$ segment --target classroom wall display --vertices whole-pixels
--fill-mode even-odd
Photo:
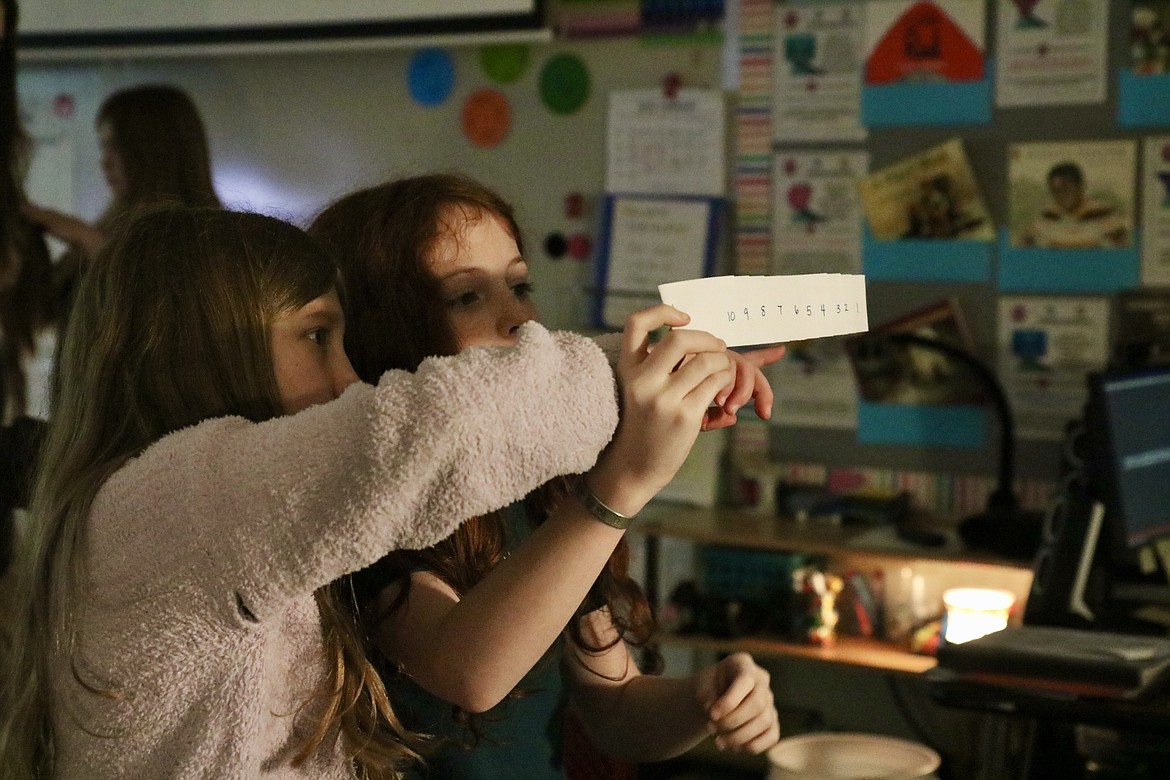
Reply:
[[[603,204],[598,248],[599,254],[595,268],[592,325],[620,330],[630,313],[659,301],[658,286],[665,283],[708,276],[713,272],[717,259],[717,251],[724,222],[724,200],[719,198],[645,195],[607,195]]]
[[[907,116],[905,124],[868,125],[865,139],[855,142],[785,141],[772,129],[784,110],[773,81],[783,74],[784,11],[839,7],[843,2],[774,2],[743,0],[739,51],[740,79],[735,132],[736,271],[764,274],[776,270],[787,248],[780,244],[789,210],[779,158],[792,152],[866,151],[874,172],[959,135],[992,219],[992,240],[878,239],[865,223],[862,238],[862,266],[870,293],[871,316],[885,318],[946,295],[957,295],[962,302],[980,357],[998,367],[1000,297],[1020,297],[1033,292],[1066,297],[1083,294],[1079,286],[1054,291],[1044,273],[1066,285],[1075,277],[1081,285],[1101,285],[1101,252],[1128,252],[1117,266],[1137,283],[1137,240],[1126,249],[1094,251],[1091,264],[1079,264],[1079,250],[1061,250],[1061,259],[1050,269],[1016,279],[1029,266],[1003,262],[1005,254],[1027,251],[1033,260],[1051,250],[1010,246],[1009,145],[1016,143],[1063,141],[1067,139],[1106,140],[1130,137],[1119,123],[1119,107],[1110,99],[1071,103],[1001,105],[994,100],[996,89],[988,86],[981,110],[994,121],[939,125]],[[775,459],[791,458],[795,446],[801,458],[902,467],[929,463],[953,474],[995,472],[995,448],[927,443],[924,437],[956,420],[895,419],[885,413],[893,406],[860,401],[857,432],[803,412],[789,419],[786,405],[778,405],[772,423],[771,453]],[[999,25],[1032,13],[1036,20],[1045,20],[1049,9],[1061,10],[1065,35],[1076,31],[1074,12],[1090,3],[1090,28],[1095,28],[1093,9],[1104,9],[1105,85],[1130,65],[1131,3],[1082,0],[1072,2],[983,0],[990,52],[1001,58]],[[1018,463],[1021,476],[1049,483],[1058,478],[1060,444],[1054,437],[1024,441]],[[960,440],[986,438],[986,410],[969,404],[959,407],[975,414]],[[1000,62],[985,57],[983,81],[996,86]],[[1095,55],[1078,78],[1093,83],[1101,59]],[[1170,128],[1170,106],[1152,126]],[[898,437],[910,425],[919,429],[899,444]],[[787,376],[799,376],[800,364],[794,360]],[[859,3],[866,17],[877,3]],[[1090,297],[1110,292],[1091,289],[1083,292]],[[1028,40],[1022,31],[1016,42]]]
[[[830,429],[855,429],[857,425],[857,393],[851,365],[845,350],[842,337],[789,342],[785,357],[764,369],[775,394],[774,408],[781,410],[785,425]]]
[[[427,47],[414,52],[411,57],[407,72],[408,89],[412,98],[421,105],[429,107],[438,105],[448,98],[454,88],[455,78],[454,64],[451,55],[445,49],[434,47]]]
[[[864,270],[868,277],[878,279],[922,279],[980,281],[990,277],[992,251],[990,242],[995,235],[991,216],[960,139],[954,138],[876,170],[861,178],[858,185],[866,222],[863,243]]]
[[[1072,3],[1061,0],[999,0],[997,7],[996,103],[1000,106],[1069,105],[1104,102],[1106,95],[1108,27],[1108,0],[1082,0]]]
[[[772,212],[771,182],[773,123],[773,90],[774,12],[771,0],[739,0],[738,66],[739,86],[734,106],[734,173],[732,186],[735,204],[734,265],[739,273],[767,273],[772,261],[770,245]]]
[[[1012,144],[1009,148],[1009,217],[1005,241],[1001,241],[999,281],[1002,290],[1059,292],[1112,291],[1138,284],[1140,263],[1134,232],[1137,144],[1131,140],[1040,142]]]
[[[779,142],[806,141],[863,140],[867,132],[861,121],[862,50],[864,37],[864,4],[857,2],[819,4],[814,6],[778,5],[775,10],[774,105],[775,109],[774,138]]]
[[[920,0],[913,2],[902,0],[871,0],[865,6],[865,44],[864,83],[862,91],[862,122],[869,127],[897,125],[986,123],[990,121],[992,82],[985,58],[986,6],[983,0]]]
[[[774,156],[773,183],[776,193],[773,226],[774,265],[777,272],[794,274],[819,272],[856,273],[861,271],[861,241],[863,218],[857,184],[868,168],[868,155],[865,151],[810,150],[779,151]]]
[[[1143,285],[1170,285],[1170,135],[1147,137],[1143,140],[1141,249],[1142,254],[1141,281]]]
[[[981,447],[985,441],[988,424],[986,391],[969,366],[944,353],[925,346],[897,344],[880,338],[884,334],[907,333],[942,342],[975,357],[976,347],[959,303],[952,297],[930,304],[873,327],[867,335],[848,337],[844,343],[854,374],[859,395],[858,434],[860,440],[870,443],[918,444],[922,446]]]
[[[481,88],[469,95],[464,104],[461,116],[461,126],[464,134],[470,143],[478,147],[489,148],[499,145],[507,135],[511,125],[511,109],[507,96],[498,90],[491,88]]]
[[[23,63],[17,72],[22,103],[52,106],[58,95],[74,95],[74,119],[62,139],[38,144],[35,159],[51,154],[50,149],[71,149],[70,159],[48,167],[65,172],[72,197],[52,204],[90,220],[101,214],[110,196],[101,171],[93,118],[102,99],[117,89],[141,83],[173,83],[188,92],[198,106],[208,133],[216,189],[229,206],[265,212],[304,225],[328,202],[351,190],[397,177],[435,171],[461,171],[491,186],[514,204],[525,241],[535,301],[545,323],[552,328],[585,328],[592,320],[591,285],[594,259],[579,262],[569,251],[586,244],[569,240],[579,232],[592,236],[596,257],[602,194],[605,190],[607,95],[610,91],[659,88],[664,74],[678,72],[689,86],[719,85],[723,50],[718,44],[646,45],[630,38],[581,43],[531,43],[529,67],[514,81],[501,84],[483,73],[478,46],[447,46],[458,74],[449,98],[436,106],[420,106],[407,91],[411,49],[150,59],[115,62]],[[593,94],[574,114],[554,114],[543,107],[538,94],[540,64],[559,53],[573,53],[589,68]],[[462,110],[469,96],[483,88],[495,89],[509,101],[511,123],[506,135],[496,146],[475,146],[461,131]],[[564,259],[555,261],[543,253],[543,238],[554,232],[564,236]],[[586,205],[584,216],[568,216],[563,202],[569,192],[581,193]]]
[[[720,91],[712,89],[685,88],[668,97],[662,89],[614,90],[609,93],[607,123],[606,190],[611,193],[699,195],[722,197],[726,192],[726,148],[724,99]]]
[[[588,69],[582,58],[572,52],[560,52],[550,57],[542,67],[539,80],[539,93],[541,100],[550,111],[557,114],[573,114],[588,100],[590,89],[590,81]]]
[[[1109,300],[1102,297],[1070,296],[1002,296],[999,302],[999,377],[1015,417],[1017,437],[1054,440],[1063,438],[1066,423],[1081,416],[1087,393],[1086,373],[1105,367],[1109,352]]]
[[[1133,0],[1129,4],[1128,56],[1118,74],[1118,121],[1120,125],[1130,127],[1145,127],[1165,125],[1170,114],[1170,0]]]
[[[531,47],[524,43],[487,44],[480,49],[480,65],[486,75],[492,80],[501,84],[507,84],[516,81],[527,71],[531,55]]]

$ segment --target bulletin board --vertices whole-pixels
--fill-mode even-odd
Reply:
[[[77,63],[33,61],[20,64],[18,88],[38,151],[33,165],[43,171],[30,188],[31,197],[91,219],[101,213],[107,201],[93,121],[102,98],[118,88],[143,83],[172,82],[187,91],[198,106],[209,135],[216,188],[227,205],[270,213],[302,225],[330,201],[354,189],[395,177],[438,171],[459,171],[490,184],[514,204],[524,235],[537,306],[550,327],[579,328],[588,323],[597,239],[605,191],[607,96],[613,90],[660,89],[667,75],[686,88],[721,89],[723,77],[723,43],[707,41],[646,44],[634,36],[602,40],[352,51],[147,58],[112,57]]]
[[[807,138],[774,139],[774,124],[788,122],[801,105],[778,107],[774,81],[777,59],[816,68],[799,41],[776,34],[787,10],[839,4],[745,0],[741,7],[740,92],[735,123],[737,177],[732,189],[739,204],[735,234],[738,273],[808,272],[808,268],[781,267],[780,248],[802,242],[799,233],[777,224],[777,201],[806,206],[807,191],[791,187],[790,171],[805,163],[803,155],[815,150],[833,171],[866,164],[871,173],[959,139],[984,200],[995,233],[980,240],[876,242],[866,222],[857,240],[867,280],[870,327],[948,298],[961,309],[975,353],[997,372],[1001,369],[1003,318],[1045,306],[1051,299],[1083,301],[1092,321],[1108,323],[1110,298],[1115,291],[1139,284],[1138,245],[1132,242],[1102,265],[1102,252],[1060,251],[1055,256],[1029,246],[1022,260],[1012,231],[1019,219],[1013,207],[1014,164],[1023,170],[1030,154],[1038,155],[1033,167],[1048,170],[1044,154],[1062,158],[1066,147],[1081,142],[1113,142],[1138,153],[1128,184],[1138,192],[1143,139],[1168,132],[1170,112],[1129,122],[1119,109],[1119,91],[1125,91],[1130,60],[1131,4],[1096,1],[1106,25],[1106,71],[1101,95],[1074,105],[1011,104],[1010,96],[996,98],[997,16],[1006,4],[985,0],[985,73],[966,82],[957,95],[936,85],[894,85],[900,94],[861,94],[863,125],[853,138],[823,142],[817,128],[810,125]],[[995,473],[995,426],[969,419],[971,406],[927,423],[927,431],[905,433],[905,419],[886,421],[888,437],[867,440],[857,417],[837,426],[804,419],[797,408],[786,415],[782,390],[770,437],[770,455],[777,461],[987,475]],[[1061,462],[1059,435],[1023,435],[1017,447],[1017,478],[1042,482],[1056,481]],[[831,361],[814,343],[790,349],[790,366],[774,376],[774,385],[806,380],[813,368]],[[843,405],[857,400],[855,388],[821,387],[817,400],[826,405],[837,396]],[[973,436],[962,442],[931,440],[938,431],[950,433],[968,424]],[[1134,200],[1128,215],[1135,236],[1142,219],[1140,198]],[[821,242],[813,261],[834,262],[831,244]],[[905,108],[925,95],[923,114]],[[1021,336],[1015,346],[1023,355],[1028,340]],[[853,413],[862,417],[869,412],[864,403]],[[1017,412],[1017,426],[1029,412]],[[790,159],[788,170],[776,160]],[[1014,6],[1022,16],[1026,3]]]

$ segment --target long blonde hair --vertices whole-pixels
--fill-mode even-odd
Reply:
[[[32,500],[30,532],[14,563],[13,602],[7,660],[0,674],[0,765],[20,777],[49,777],[54,771],[55,751],[49,670],[53,656],[70,658],[77,624],[77,590],[85,582],[84,544],[91,504],[103,483],[125,462],[168,433],[209,418],[235,414],[258,422],[281,414],[269,340],[270,323],[281,313],[297,309],[337,285],[337,271],[329,256],[298,228],[261,215],[168,205],[149,207],[118,224],[97,263],[85,276],[61,346],[56,404],[43,447]],[[368,776],[393,776],[395,764],[409,754],[382,690],[352,631],[323,589],[317,594],[331,675],[318,695],[328,698],[327,716],[298,758],[303,761],[327,739],[343,737],[361,771]],[[79,678],[79,682],[98,694],[118,695]]]

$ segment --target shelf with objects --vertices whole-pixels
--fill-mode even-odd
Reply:
[[[911,633],[941,615],[941,592],[950,587],[993,584],[1013,592],[1021,606],[1031,583],[1031,563],[964,549],[955,532],[945,534],[941,544],[929,546],[900,539],[893,525],[871,524],[849,525],[815,517],[800,520],[746,508],[724,507],[707,508],[655,502],[645,509],[633,528],[645,536],[645,584],[651,603],[664,605],[661,623],[668,627],[657,636],[658,643],[720,653],[748,651],[758,658],[792,657],[911,675],[923,674],[937,665],[932,654],[913,651]],[[819,636],[809,614],[810,599],[792,584],[808,572],[839,584],[834,586],[840,622]],[[664,538],[696,543],[696,580],[675,586],[670,594],[662,593],[661,548]],[[905,611],[897,617],[889,606],[906,596]],[[876,579],[868,594],[858,592]],[[680,620],[679,609],[691,613]]]

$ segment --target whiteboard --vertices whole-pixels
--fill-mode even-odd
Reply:
[[[531,29],[541,27],[543,0],[306,0],[84,0],[39,0],[22,4],[19,32],[20,48],[41,48],[98,46],[132,46],[396,36],[498,30]]]

